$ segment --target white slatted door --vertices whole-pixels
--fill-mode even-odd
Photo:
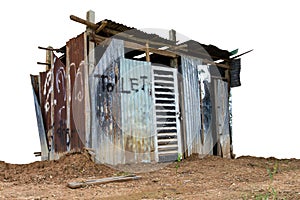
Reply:
[[[182,155],[181,144],[180,129],[179,112],[178,95],[177,74],[177,70],[173,68],[162,67],[156,66],[152,66],[153,74],[152,73],[153,82],[153,98],[155,107],[154,112],[155,117],[154,118],[156,123],[155,127],[156,135],[155,147],[156,151],[156,160],[159,162],[164,162],[177,160],[179,154]]]

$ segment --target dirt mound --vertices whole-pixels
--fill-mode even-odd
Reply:
[[[92,162],[87,153],[74,153],[63,156],[60,160],[54,161],[50,161],[36,162],[25,165],[17,165],[0,162],[0,199],[9,199],[13,198],[18,199],[95,199],[195,199],[261,199],[265,198],[274,199],[300,199],[300,160],[294,159],[258,158],[249,156],[245,156],[234,159],[225,159],[213,156],[208,156],[202,157],[197,155],[193,155],[189,158],[179,162],[172,163],[156,171],[139,173],[142,179],[133,181],[90,186],[79,189],[71,189],[66,186],[68,182],[78,181],[90,179],[96,179],[126,174],[126,170],[123,172],[117,171],[104,165],[99,165]]]
[[[0,162],[0,180],[8,182],[13,182],[17,184],[36,183],[34,184],[43,183],[66,183],[66,180],[77,178],[101,177],[111,176],[115,172],[111,168],[101,165],[96,164],[90,160],[88,155],[85,153],[73,153],[71,154],[67,154],[63,156],[58,160],[50,161],[39,161],[32,163],[23,165],[13,164],[9,164],[4,162]]]

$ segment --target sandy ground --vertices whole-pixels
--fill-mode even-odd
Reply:
[[[263,199],[268,197],[270,199],[300,199],[300,160],[292,159],[288,159],[280,160],[273,158],[241,157],[236,159],[225,159],[213,156],[207,156],[203,158],[195,155],[180,162],[175,162],[168,165],[159,170],[148,172],[136,173],[142,179],[122,182],[88,186],[74,190],[67,187],[67,182],[80,181],[91,179],[97,179],[107,177],[125,175],[129,173],[126,170],[118,171],[107,166],[94,164],[89,158],[88,154],[82,153],[68,154],[57,161],[48,161],[36,162],[24,165],[17,165],[5,163],[0,161],[0,199],[129,199],[222,199]]]

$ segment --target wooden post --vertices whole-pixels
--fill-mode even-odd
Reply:
[[[172,29],[170,30],[169,31],[169,40],[174,41],[176,44],[176,31]]]
[[[146,61],[149,62],[150,62],[150,55],[149,48],[149,44],[150,43],[146,42],[146,52],[145,50],[146,56]]]
[[[174,41],[172,42],[176,43],[176,31],[172,29],[169,31],[169,40]],[[176,68],[178,68],[178,62],[177,57],[175,58],[170,59],[170,66]]]
[[[51,57],[52,51],[50,50],[46,50],[46,63],[48,63],[48,65],[46,65],[46,71],[50,70],[51,68]],[[46,47],[49,49],[52,49],[52,47],[50,46]]]
[[[95,30],[87,26],[86,29],[87,36],[88,41],[87,52],[88,58],[87,56],[88,72],[89,76],[93,71],[95,66],[95,59],[94,52],[95,44],[92,40],[91,42],[90,35],[91,35],[95,34]],[[91,10],[89,11],[88,11],[86,15],[86,19],[88,22],[95,23],[95,12]]]
[[[83,141],[85,147],[91,147],[91,120],[90,103],[89,82],[89,75],[93,72],[95,64],[94,48],[95,48],[94,42],[90,41],[89,37],[90,33],[94,33],[94,29],[93,29],[88,26],[87,26],[85,34],[85,42],[84,46],[85,64],[86,65],[84,71],[84,80],[85,100],[85,135],[86,141]],[[91,10],[89,10],[86,15],[86,20],[91,23],[95,23],[95,12]]]
[[[47,134],[49,136],[48,139],[50,138],[50,139],[49,143],[51,144],[51,148],[49,152],[49,159],[51,160],[55,159],[55,146],[54,148],[55,142],[54,143],[55,139],[54,120],[54,63],[53,52],[51,51],[49,51],[50,64],[51,76],[51,85],[50,90],[51,88],[50,104],[51,106],[50,111],[50,115],[51,127]]]

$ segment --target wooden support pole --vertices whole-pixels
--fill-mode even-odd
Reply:
[[[176,44],[176,31],[172,29],[169,31],[169,40],[175,42]]]
[[[98,25],[94,23],[88,21],[80,18],[76,16],[72,15],[71,14],[70,19],[79,23],[84,24],[91,28],[96,30],[98,27]]]
[[[106,21],[102,21],[101,25],[97,28],[95,32],[96,32],[96,34],[100,32],[104,29],[108,22]]]
[[[51,87],[50,106],[51,104],[50,111],[50,121],[51,127],[47,134],[48,138],[49,145],[51,145],[48,158],[51,160],[55,159],[55,137],[54,122],[55,118],[54,114],[54,59],[53,52],[47,50],[47,51],[49,58],[46,59],[50,59],[49,63],[51,63],[49,70],[51,70]],[[51,46],[50,48],[52,48]],[[46,62],[48,62],[47,60]]]
[[[95,29],[91,29],[88,25],[84,34],[84,53],[85,57],[84,78],[84,87],[85,93],[84,91],[85,97],[84,95],[85,101],[85,137],[86,141],[82,141],[86,148],[87,147],[91,147],[91,114],[90,109],[91,105],[90,104],[89,79],[89,75],[93,72],[95,64],[94,48],[95,43],[90,41],[88,36],[90,33],[94,33]],[[86,20],[90,23],[95,23],[95,12],[91,10],[87,12],[86,16]]]
[[[149,48],[149,44],[147,41],[146,46],[146,61],[149,62],[150,62],[150,55]]]
[[[169,40],[174,42],[176,45],[176,31],[172,29],[169,31]],[[170,60],[170,66],[176,68],[178,67],[178,64],[177,57],[176,57]]]
[[[52,57],[52,50],[50,49],[54,49],[50,46],[47,47],[48,50],[46,50],[46,62],[44,63],[49,63],[49,65],[46,65],[46,71],[50,70],[52,61],[51,59]]]

